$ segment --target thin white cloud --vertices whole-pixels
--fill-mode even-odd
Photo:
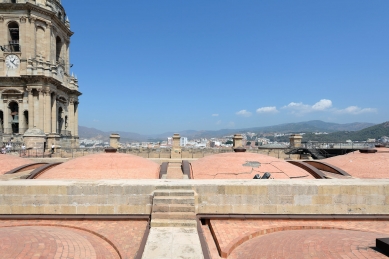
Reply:
[[[357,106],[350,106],[344,109],[336,110],[336,113],[347,114],[351,114],[355,115],[365,113],[372,113],[377,112],[377,109],[373,108],[361,108]]]
[[[213,114],[210,116],[215,117],[219,116],[219,114]]]
[[[292,113],[307,113],[317,111],[323,111],[327,110],[332,107],[332,101],[327,99],[321,99],[320,101],[315,103],[316,104],[310,105],[304,104],[301,102],[298,103],[292,102],[281,108],[291,110]]]
[[[270,106],[272,107],[262,107],[257,109],[256,111],[258,114],[265,113],[277,113],[279,112],[275,106]]]
[[[242,110],[238,112],[236,112],[237,115],[245,117],[249,117],[253,114],[252,113],[246,110]]]
[[[228,124],[228,127],[232,128],[235,127],[235,123],[232,121],[231,120]]]
[[[320,111],[325,110],[332,107],[332,101],[327,99],[323,99],[313,105],[312,108],[314,110]]]
[[[222,122],[223,121],[219,120],[216,122],[216,125],[220,125]]]

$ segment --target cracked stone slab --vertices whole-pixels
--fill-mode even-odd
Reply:
[[[142,258],[143,259],[175,259],[179,258],[186,259],[202,259],[204,258],[197,230],[196,228],[180,228],[161,227],[157,228],[151,228]]]

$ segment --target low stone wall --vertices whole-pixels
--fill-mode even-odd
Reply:
[[[196,213],[207,214],[389,214],[389,180],[362,180],[356,179],[338,180],[333,180],[126,180],[75,181],[39,180],[16,180],[0,182],[0,214],[150,214],[154,189],[178,189],[184,186],[189,186],[197,192]]]

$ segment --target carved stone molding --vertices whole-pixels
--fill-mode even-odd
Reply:
[[[30,17],[30,20],[29,18],[30,23],[34,23],[35,24],[37,20],[35,17]]]
[[[20,16],[20,23],[26,23],[27,19],[27,17],[26,16],[22,16],[21,18]]]
[[[1,23],[4,22],[4,16],[0,16],[0,21]]]

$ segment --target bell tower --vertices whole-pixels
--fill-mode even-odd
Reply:
[[[1,0],[0,5],[0,105],[0,135],[3,141],[14,139],[21,140],[23,135],[27,130],[38,129],[44,132],[47,138],[46,145],[56,144],[66,147],[78,147],[78,99],[80,95],[78,81],[69,70],[72,66],[69,59],[70,39],[73,33],[70,29],[70,24],[60,0]]]

